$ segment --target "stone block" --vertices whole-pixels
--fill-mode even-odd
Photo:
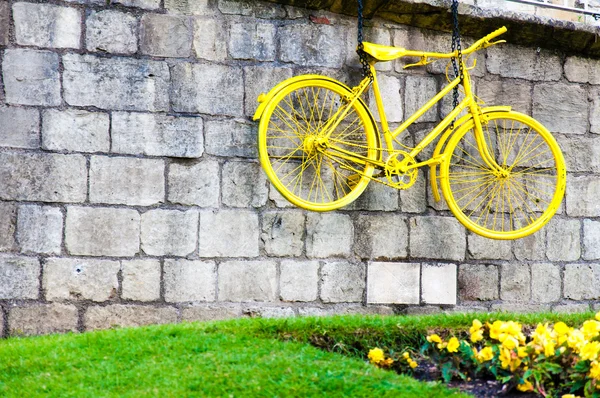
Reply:
[[[227,43],[228,31],[226,22],[213,17],[207,18],[197,18],[193,20],[193,49],[196,57],[212,61],[223,61],[227,59]],[[191,1],[188,3],[197,3]]]
[[[403,314],[408,315],[426,315],[439,314],[443,311],[440,307],[436,306],[431,306],[424,305],[420,306],[410,306],[406,308],[403,312]]]
[[[397,123],[402,122],[404,117],[402,96],[401,89],[401,80],[396,77],[379,74],[378,78],[380,90],[384,107],[386,112],[386,116],[389,123]],[[379,113],[376,104],[375,100],[372,95],[369,99],[369,107],[376,121],[380,121]]]
[[[569,217],[595,217],[600,216],[600,203],[597,199],[600,195],[600,180],[594,176],[570,176],[567,180],[566,203],[566,212]]]
[[[579,220],[573,219],[563,219],[554,217],[546,226],[547,252],[547,258],[551,261],[573,261],[578,260],[581,256],[581,250],[580,231],[581,225]]]
[[[355,240],[354,253],[362,258],[375,259],[389,259],[404,258],[407,256],[408,236],[408,229],[405,217],[397,215],[360,215],[356,218],[355,225]]]
[[[365,268],[364,264],[356,264],[344,261],[331,261],[323,264],[320,275],[321,279],[320,299],[326,303],[345,302],[362,302],[365,288]]]
[[[169,202],[187,205],[196,205],[202,207],[219,207],[220,187],[219,177],[220,173],[219,162],[211,160],[205,160],[198,163],[192,164],[184,164],[170,163],[168,171],[168,183],[167,198]]]
[[[478,301],[497,300],[499,297],[499,272],[498,267],[494,265],[474,264],[460,264],[458,272],[458,283],[459,297],[461,301]]]
[[[583,86],[574,84],[556,83],[543,83],[534,85],[532,116],[544,125],[550,132],[568,134],[585,134],[588,128],[588,111],[589,105],[588,100],[587,89]]]
[[[0,251],[12,251],[17,249],[15,234],[17,223],[17,207],[15,204],[11,203],[0,202]]]
[[[3,79],[6,102],[12,104],[30,105],[57,106],[61,105],[61,85],[59,71],[59,56],[53,52],[28,49],[5,49],[2,65]]]
[[[421,297],[423,302],[427,304],[439,304],[456,305],[457,297],[457,268],[456,264],[422,264],[421,287]]]
[[[228,162],[223,166],[222,181],[222,200],[223,204],[233,207],[253,207],[257,208],[265,205],[268,197],[267,179],[259,163],[233,162]]]
[[[105,113],[93,112],[89,112],[84,110],[70,109],[62,111],[51,109],[42,111],[42,147],[49,150],[60,151],[91,152],[109,152],[110,148],[109,125],[109,115]]]
[[[240,157],[256,159],[258,155],[257,146],[257,137],[256,126],[233,120],[220,120],[218,121],[207,121],[205,124],[205,150],[207,154],[229,157]]]
[[[281,262],[280,283],[280,297],[282,301],[301,301],[305,302],[316,301],[318,297],[319,269],[319,261],[291,260],[285,260]]]
[[[241,21],[230,26],[228,47],[230,56],[235,59],[241,59],[261,61],[274,61],[276,53],[276,28],[274,24],[255,20],[253,21]]]
[[[86,47],[88,51],[95,52],[95,51],[122,54],[134,54],[137,50],[138,21],[133,15],[114,10],[104,10],[100,11],[93,11],[87,16],[86,23]]]
[[[460,225],[456,219],[447,217],[414,217],[409,220],[410,237],[410,253],[412,257],[421,258],[427,258],[451,260],[460,260],[464,259],[466,250],[466,238],[465,229]]]
[[[44,265],[43,284],[46,301],[90,300],[100,302],[117,299],[118,283],[117,275],[120,269],[119,261],[92,259],[54,258],[49,258]]]
[[[586,260],[593,260],[600,259],[600,222],[594,220],[585,219],[583,222],[583,251],[582,258]]]
[[[39,286],[40,264],[37,258],[18,256],[0,255],[0,299],[6,299],[10,300],[17,299],[37,299],[39,295]]]
[[[40,4],[25,2],[18,2],[13,4],[13,15],[16,41],[19,45],[56,48],[80,48],[81,32],[81,10],[75,8],[59,6],[50,4]]]
[[[575,300],[596,300],[600,298],[600,264],[565,264],[563,282],[564,298]]]
[[[65,245],[69,253],[73,255],[102,256],[131,257],[139,252],[140,238],[140,216],[137,211],[130,209],[106,208],[96,208],[69,206],[67,210],[65,233]]]
[[[497,303],[491,305],[490,310],[494,312],[525,313],[548,312],[551,310],[551,306],[548,304],[533,304],[511,303]]]
[[[36,304],[16,307],[12,307],[9,312],[8,321],[8,332],[10,336],[27,336],[57,333],[77,332],[78,328],[78,310],[74,305],[54,303],[52,304]]]
[[[197,210],[190,210],[186,211],[155,209],[142,214],[141,219],[141,247],[144,252],[149,255],[158,256],[172,255],[173,256],[186,256],[194,252],[197,246],[198,226],[198,214]]]
[[[35,149],[39,148],[40,143],[39,132],[39,111],[35,109],[22,108],[18,107],[0,107],[0,146],[7,147],[30,149]]]
[[[211,261],[196,261],[181,259],[166,259],[164,265],[164,273],[165,301],[172,302],[215,301],[216,295],[216,280],[217,276],[215,263]]]
[[[3,46],[7,45],[9,41],[10,14],[10,4],[6,1],[1,1],[0,4],[0,45]]]
[[[413,213],[424,213],[427,209],[427,190],[428,184],[423,172],[422,168],[418,173],[417,179],[412,187],[406,190],[399,191],[400,201],[400,208],[402,212]]]
[[[529,266],[526,264],[517,263],[515,264],[505,264],[500,267],[500,299],[504,301],[513,301],[528,302],[531,295],[531,274]]]
[[[515,78],[536,81],[558,81],[562,75],[562,66],[560,57],[552,54],[549,51],[543,50],[539,52],[533,47],[507,46],[491,47],[487,51],[487,70],[493,74],[498,74],[503,77]]]
[[[568,172],[589,172],[600,173],[600,137],[591,138],[579,136],[557,136],[556,138],[564,156]]]
[[[304,66],[318,66],[334,68],[342,68],[345,58],[345,46],[340,44],[345,42],[345,33],[342,26],[334,26],[322,24],[294,24],[284,26],[279,29],[280,47],[280,60],[284,62],[289,62]]]
[[[589,118],[590,126],[590,132],[594,134],[600,134],[600,88],[592,87],[590,89],[590,93],[589,97],[590,101],[590,114]]]
[[[68,155],[44,153],[29,153],[1,152],[0,157],[0,198],[4,200],[16,200],[50,202],[81,202],[86,199],[87,183],[87,170],[85,157],[78,155]]]
[[[172,307],[159,307],[136,305],[128,305],[117,304],[106,306],[92,306],[88,308],[84,316],[84,324],[86,330],[105,329],[119,327],[134,327],[153,324],[161,324],[176,323],[178,319],[177,309]]]
[[[212,321],[229,319],[234,318],[239,318],[241,315],[241,307],[238,305],[225,305],[210,304],[206,305],[195,305],[187,307],[183,307],[181,310],[182,321],[192,322],[195,321]]]
[[[351,217],[348,215],[337,213],[310,213],[307,215],[306,238],[306,253],[309,258],[323,258],[341,256],[341,257],[350,256],[352,249],[354,230]]]
[[[292,77],[293,73],[291,68],[271,67],[262,66],[252,66],[244,68],[245,82],[244,88],[245,90],[245,115],[252,116],[256,110],[259,104],[257,100],[258,96],[262,93],[268,93],[274,86],[283,81]]]
[[[419,304],[420,282],[420,264],[416,263],[376,262],[371,262],[368,264],[367,279],[367,303],[371,304],[375,303],[398,304]]]
[[[140,29],[140,51],[144,54],[161,57],[179,57],[186,58],[191,55],[192,43],[192,23],[190,18],[183,16],[147,13],[141,18]]]
[[[263,243],[266,253],[271,256],[301,256],[303,252],[304,246],[303,236],[305,227],[305,214],[299,211],[271,211],[263,214],[261,239]]]
[[[90,162],[90,177],[89,200],[93,203],[100,203],[148,206],[164,202],[165,198],[164,167],[164,161],[157,159],[142,159],[127,157],[92,156]]]
[[[258,217],[255,213],[245,210],[222,210],[220,211],[201,211],[200,216],[199,251],[200,257],[255,257],[259,255],[259,228]]]
[[[61,250],[63,233],[63,214],[60,209],[56,207],[33,205],[21,205],[18,212],[17,227],[17,238],[22,252],[29,253],[60,254]]]
[[[486,80],[482,79],[477,82],[477,95],[490,106],[501,105],[510,105],[515,110],[529,115],[531,114],[532,94],[532,83],[521,81],[523,80],[503,79]]]
[[[437,82],[435,77],[410,75],[406,77],[404,97],[404,104],[405,114],[407,117],[414,114],[418,110],[433,97],[438,93]],[[432,122],[438,120],[437,110],[437,106],[434,106],[418,119],[419,122]]]
[[[218,9],[224,14],[229,14],[249,16],[253,14],[253,6],[251,2],[247,0],[218,0]]]
[[[593,59],[586,58],[575,56],[571,56],[566,59],[564,66],[565,77],[571,82],[582,83],[588,83],[597,85],[600,84],[600,61]]]
[[[111,0],[112,3],[120,4],[126,7],[133,7],[145,9],[149,10],[160,9],[160,0]],[[104,0],[99,0],[103,2],[104,4]],[[96,1],[98,0],[91,0]]]
[[[214,115],[242,116],[244,99],[243,90],[243,74],[241,69],[225,65],[207,64],[193,64],[185,63],[175,65],[172,69],[172,101],[173,109],[177,112],[203,113]]]
[[[558,265],[550,263],[535,263],[531,265],[531,297],[533,302],[544,303],[555,302],[561,299],[561,281],[560,268]]]
[[[289,17],[283,5],[275,4],[264,2],[259,2],[254,4],[255,17],[263,19],[283,19]]]
[[[359,210],[382,211],[394,211],[399,209],[399,191],[384,185],[372,182],[367,187],[367,189],[352,203],[345,207],[346,210]]]
[[[579,303],[581,304],[573,303],[568,303],[570,304],[565,304],[557,305],[552,308],[552,312],[561,313],[582,313],[589,312],[590,310],[590,305],[586,303]]]
[[[67,54],[63,56],[64,69],[63,76],[64,96],[67,103],[74,106],[94,106],[102,109],[147,111],[156,112],[169,110],[169,87],[170,73],[166,62],[143,59],[98,57],[91,55]]]
[[[530,260],[546,260],[546,228],[543,228],[535,233],[526,237],[518,239],[513,242],[514,253],[517,259],[521,261]]]
[[[215,7],[211,5],[209,0],[164,0],[164,7],[168,13],[176,14],[191,15],[197,15],[202,16],[207,15],[211,15],[215,14]]]
[[[269,183],[269,200],[270,200],[274,203],[276,207],[281,208],[292,208],[297,207],[294,205],[282,196],[273,185]]]
[[[135,259],[121,261],[122,289],[121,297],[126,300],[145,301],[155,301],[160,299],[161,267],[159,260],[153,259]]]
[[[219,264],[218,275],[218,301],[225,301],[239,302],[243,301],[277,301],[277,270],[276,263],[272,261],[227,261]]]
[[[508,260],[512,259],[512,241],[508,240],[492,240],[473,233],[468,233],[467,238],[468,248],[468,252],[471,257],[475,259],[481,259],[494,260],[498,259],[503,260]]]
[[[295,315],[293,308],[287,307],[260,306],[250,306],[242,309],[242,314],[253,318],[257,317],[266,318],[281,318],[294,317]]]

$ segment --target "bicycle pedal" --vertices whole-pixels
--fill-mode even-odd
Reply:
[[[359,174],[352,174],[354,175],[349,175],[347,178],[347,183],[350,188],[353,189],[355,188],[361,179],[363,177]]]

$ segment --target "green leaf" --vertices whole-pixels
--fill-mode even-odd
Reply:
[[[452,378],[452,363],[448,362],[444,364],[443,364],[441,369],[442,375],[443,378],[446,383],[450,382]]]

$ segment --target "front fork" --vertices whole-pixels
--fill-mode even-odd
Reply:
[[[474,122],[474,132],[477,145],[483,161],[496,175],[505,177],[508,175],[508,171],[496,162],[495,156],[491,153],[483,131],[483,123],[487,124],[487,121],[480,108],[475,102],[470,107]]]

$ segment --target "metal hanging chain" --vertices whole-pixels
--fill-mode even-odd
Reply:
[[[451,7],[453,23],[452,44],[452,52],[457,51],[457,57],[451,58],[455,77],[460,77],[460,84],[462,84],[464,79],[463,60],[462,53],[461,40],[458,19],[458,0],[452,0],[452,3]],[[459,94],[457,85],[453,91],[453,108],[457,107],[459,103],[458,98]],[[454,128],[454,119],[450,126],[451,130]],[[458,57],[458,67],[457,64],[457,59]]]
[[[363,13],[363,0],[358,0],[358,35],[357,39],[358,43],[357,49],[356,51],[359,57],[360,62],[362,66],[362,73],[363,77],[369,77],[370,81],[373,81],[373,77],[368,60],[368,54],[364,51],[363,40],[363,20],[364,22]]]

